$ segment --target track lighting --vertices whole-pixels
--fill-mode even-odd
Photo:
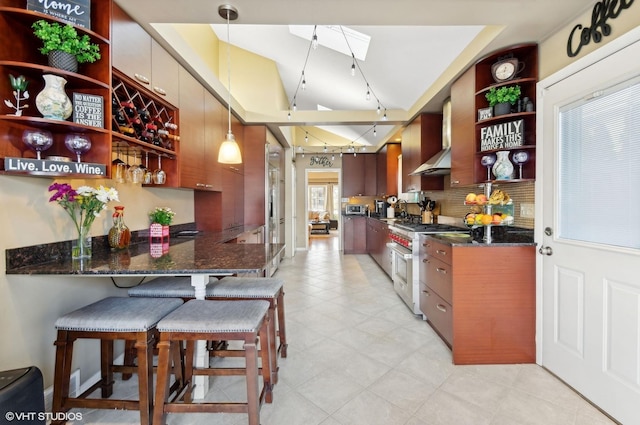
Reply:
[[[312,38],[312,47],[315,51],[317,49],[318,45],[318,40],[317,36],[316,31],[317,26],[314,26],[314,30]]]
[[[326,144],[325,145],[323,149],[323,152],[326,153],[327,153],[328,150]]]
[[[356,73],[355,58],[354,61],[351,67],[351,76],[355,76]]]
[[[308,139],[309,141],[308,136],[308,132],[306,132],[305,137],[305,143],[308,143]]]
[[[302,90],[305,90],[306,88],[306,84],[305,73],[303,69],[302,74],[302,81],[301,86]]]
[[[367,84],[366,100],[369,101],[371,98],[371,96],[369,84]]]
[[[378,104],[376,113],[379,115],[381,112],[381,108],[379,102]]]

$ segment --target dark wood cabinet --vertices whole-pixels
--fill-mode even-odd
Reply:
[[[366,241],[367,239],[367,252],[385,272],[390,277],[392,272],[391,267],[391,253],[386,244],[390,242],[388,224],[375,218],[367,218]]]
[[[345,154],[342,159],[342,197],[359,196],[375,196],[376,192],[376,182],[377,166],[375,154],[361,154],[355,156],[351,154]]]
[[[403,193],[425,190],[444,190],[444,176],[409,175],[423,163],[442,150],[442,114],[421,114],[415,119],[403,130],[401,147],[402,151],[402,183]]]
[[[177,105],[179,100],[178,81],[179,64],[168,52],[147,33],[145,29],[131,18],[127,13],[114,3],[112,19],[112,43],[113,49],[112,66],[136,81],[155,94],[162,97],[172,104]]]
[[[470,185],[476,182],[474,163],[476,151],[475,130],[475,123],[477,119],[477,112],[475,108],[475,66],[472,66],[457,80],[452,84],[451,91],[451,172],[450,183],[452,187]]]
[[[29,99],[21,101],[22,106],[26,103],[29,107],[21,110],[21,115],[5,114],[0,116],[0,158],[34,159],[37,155],[22,142],[23,131],[39,129],[51,132],[54,144],[42,154],[43,159],[49,156],[73,157],[72,153],[65,147],[64,138],[70,133],[82,133],[90,138],[92,146],[90,150],[82,155],[82,162],[104,165],[105,174],[76,172],[74,165],[71,173],[40,170],[34,173],[17,170],[4,170],[4,161],[0,161],[0,167],[8,174],[64,176],[82,178],[96,177],[101,178],[110,177],[112,153],[111,146],[111,47],[110,35],[112,3],[108,0],[91,0],[91,28],[75,27],[80,35],[89,35],[91,42],[99,44],[101,58],[97,62],[80,64],[77,73],[49,67],[47,57],[37,50],[42,44],[33,34],[31,26],[34,22],[41,19],[62,24],[67,23],[50,15],[27,10],[25,0],[0,0],[0,34],[3,41],[0,45],[0,77],[3,82],[0,86],[0,98],[16,103],[8,75],[18,76],[23,75],[28,83]],[[103,127],[80,124],[70,120],[55,120],[43,118],[35,106],[36,95],[44,89],[43,73],[61,75],[67,82],[64,88],[69,98],[73,100],[72,93],[78,93],[99,96],[104,100]]]
[[[343,216],[343,244],[344,254],[367,254],[367,239],[366,235],[367,225],[367,217],[361,216]]]
[[[535,363],[535,246],[452,246],[429,236],[420,236],[420,307],[428,321],[452,349],[454,364],[490,364]]]
[[[522,176],[517,172],[518,167],[514,167],[515,171],[511,178],[499,181],[528,181],[535,180],[536,114],[535,110],[536,100],[536,86],[538,79],[538,44],[524,44],[509,47],[488,55],[475,64],[475,108],[476,112],[475,125],[475,156],[473,165],[476,184],[494,180],[495,176],[487,173],[487,169],[481,163],[482,157],[486,155],[495,156],[498,151],[508,151],[509,159],[513,164],[513,154],[520,151],[528,153],[528,160],[523,166]],[[485,119],[479,119],[476,111],[489,107],[485,94],[493,88],[509,87],[519,85],[521,89],[521,99],[526,98],[532,102],[533,107],[531,111],[527,111],[523,106],[511,108],[511,113],[500,115]],[[501,126],[521,121],[524,128],[522,146],[506,146],[488,149],[483,149],[481,142],[482,133],[492,126]],[[506,55],[515,58],[524,64],[524,68],[511,80],[504,82],[496,83],[493,79],[491,73],[491,66]]]
[[[398,158],[402,152],[400,143],[388,143],[377,154],[377,185],[376,196],[385,197],[391,195],[397,195],[398,189]]]
[[[245,165],[244,170],[244,224],[259,225],[265,225],[266,211],[267,170],[267,129],[264,125],[244,126],[244,156],[243,161]]]
[[[181,187],[203,190],[207,190],[208,179],[206,173],[209,162],[205,154],[204,127],[205,129],[204,99],[205,91],[202,85],[185,69],[181,68],[179,73],[180,95],[180,108],[182,112],[179,125],[181,133],[180,182]]]

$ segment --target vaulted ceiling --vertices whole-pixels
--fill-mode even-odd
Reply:
[[[274,134],[285,143],[303,145],[307,149],[355,144],[372,150],[394,137],[403,126],[420,112],[440,111],[450,89],[450,84],[468,65],[487,53],[509,45],[525,42],[540,42],[593,5],[585,0],[408,0],[384,1],[380,0],[236,0],[229,3],[237,9],[239,16],[229,27],[230,44],[275,62],[287,103],[267,110],[255,111],[249,101],[235,104],[240,120],[251,122],[254,117],[267,124]],[[223,2],[213,3],[209,0],[189,0],[178,3],[172,0],[116,0],[116,2],[166,47],[181,56],[181,46],[173,45],[163,33],[166,24],[210,24],[220,40],[227,41],[227,22],[218,15],[218,8]],[[365,58],[359,59],[352,56],[357,40],[344,35],[352,31],[363,34],[370,41]],[[297,32],[310,38],[315,27],[321,41],[315,50],[308,39],[292,33],[290,25],[305,25]],[[338,52],[324,45],[332,36],[347,54]],[[222,100],[228,96],[224,88],[218,94]],[[226,87],[218,81],[211,83],[211,87]],[[351,76],[351,67],[356,64],[356,76]],[[306,88],[301,88],[303,69]],[[370,90],[370,101],[365,98]]]

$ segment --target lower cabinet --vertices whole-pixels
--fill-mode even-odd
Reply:
[[[367,252],[385,272],[390,278],[392,273],[391,264],[391,252],[386,243],[390,242],[388,224],[377,219],[373,218],[367,218],[367,227],[366,231],[367,245]]]
[[[481,246],[449,245],[427,235],[420,237],[420,307],[430,324],[451,348],[454,364],[503,364],[535,362],[535,246]]]
[[[367,217],[361,216],[343,216],[343,245],[344,254],[367,254],[367,241],[366,237],[367,223]]]

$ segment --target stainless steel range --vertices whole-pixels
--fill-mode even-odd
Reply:
[[[396,222],[389,226],[391,242],[386,245],[392,249],[392,278],[394,289],[415,315],[422,315],[425,320],[426,318],[419,308],[419,234],[457,233],[468,233],[469,229],[443,224],[426,224],[400,223]]]

